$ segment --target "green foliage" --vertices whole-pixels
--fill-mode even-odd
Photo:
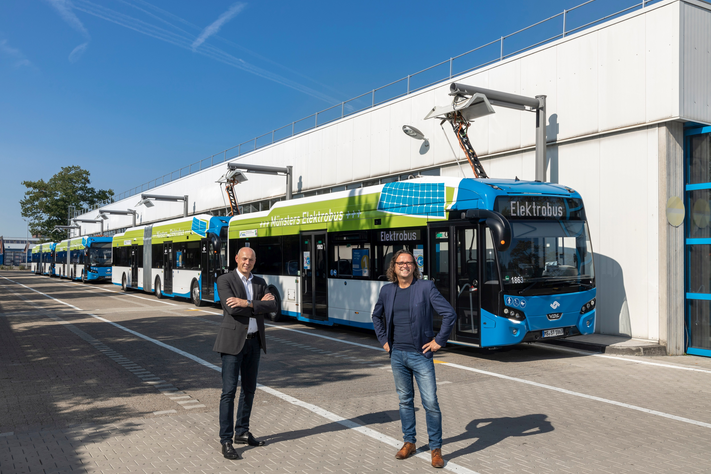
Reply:
[[[68,225],[68,217],[69,207],[74,205],[76,209],[92,206],[98,202],[110,199],[114,196],[113,190],[97,190],[90,186],[90,173],[77,166],[64,167],[48,181],[23,181],[22,183],[27,189],[24,198],[20,202],[22,216],[30,219],[29,229],[31,234],[41,236],[41,242],[48,241],[57,242],[66,238],[68,234],[65,230],[53,231],[55,225]]]

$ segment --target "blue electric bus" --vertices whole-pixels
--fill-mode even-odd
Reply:
[[[112,268],[112,237],[79,237],[60,241],[55,247],[55,271],[57,276],[74,280],[80,280],[85,283],[91,281],[111,280]]]
[[[35,274],[53,276],[54,274],[54,250],[57,243],[49,242],[38,244],[33,247],[32,254],[32,262],[31,269]]]
[[[594,333],[596,293],[592,245],[581,194],[563,185],[515,180],[436,177],[415,179],[281,202],[266,211],[231,217],[229,224],[228,260],[231,269],[238,249],[247,245],[258,253],[254,272],[265,278],[281,309],[270,316],[275,320],[290,316],[302,321],[330,325],[338,324],[372,329],[371,315],[381,286],[387,283],[386,272],[394,252],[404,248],[414,253],[422,278],[431,279],[459,315],[450,342],[479,347],[494,347]],[[442,319],[435,316],[435,325],[438,329]]]
[[[133,289],[154,293],[158,298],[169,297],[189,298],[197,307],[205,302],[214,303],[219,301],[216,285],[217,277],[223,274],[225,270],[226,241],[228,218],[203,214],[191,217],[181,218],[149,225],[134,227],[114,236],[112,246],[114,255],[112,282],[126,291]]]

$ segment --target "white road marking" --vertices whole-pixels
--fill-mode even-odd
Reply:
[[[128,296],[152,302],[156,302],[168,305],[174,306],[178,306],[178,304],[159,300],[157,298],[155,299],[150,299],[136,295],[131,295],[129,294],[125,296]]]
[[[711,374],[711,370],[672,364],[646,361],[638,359],[640,356],[625,357],[608,355],[577,349],[562,347],[549,344],[536,344],[536,347],[563,352],[576,353],[581,355],[590,356],[634,363],[645,365],[656,366],[681,370],[700,372]]]
[[[447,362],[441,362],[441,366],[451,367],[482,374],[502,379],[530,385],[574,396],[588,399],[643,412],[654,415],[703,427],[707,428],[711,428],[711,423],[707,423],[665,413],[611,400],[585,394],[535,382],[482,370]]]

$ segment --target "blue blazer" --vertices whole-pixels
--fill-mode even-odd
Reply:
[[[427,280],[414,279],[411,285],[410,298],[410,316],[413,341],[416,347],[420,348],[433,339],[441,346],[445,346],[453,328],[457,317],[456,313],[452,307],[436,288],[433,281]],[[372,318],[377,337],[382,347],[388,342],[391,352],[393,344],[393,306],[398,283],[390,283],[382,287],[376,304],[373,311]],[[433,309],[443,318],[439,333],[435,336],[433,328]],[[428,358],[433,358],[433,353],[429,351],[423,355]]]

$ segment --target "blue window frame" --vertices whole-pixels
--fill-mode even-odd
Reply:
[[[686,288],[685,299],[685,345],[687,354],[707,356],[711,357],[711,126],[694,125],[685,129],[684,151],[685,159],[685,204],[686,208],[685,231],[685,284]]]

